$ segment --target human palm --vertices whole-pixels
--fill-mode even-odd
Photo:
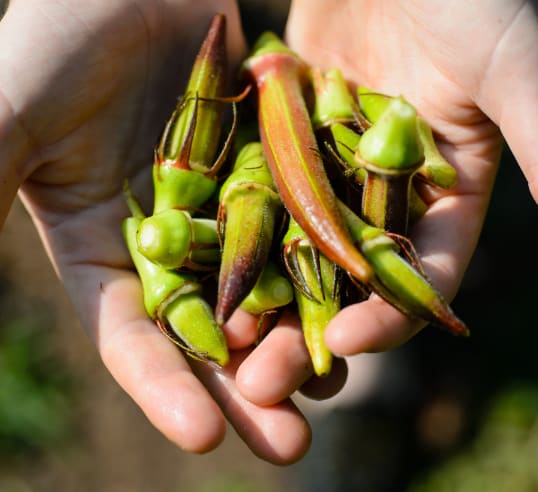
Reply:
[[[226,327],[233,350],[231,365],[222,372],[186,359],[159,331],[144,312],[140,284],[134,272],[121,235],[121,221],[129,214],[121,191],[125,178],[147,209],[151,203],[151,174],[153,147],[186,82],[195,55],[215,11],[227,13],[228,43],[231,66],[244,56],[244,44],[235,5],[231,2],[200,1],[140,2],[130,0],[83,2],[69,2],[20,0],[13,2],[0,26],[0,55],[7,69],[0,75],[2,131],[9,134],[9,167],[1,170],[9,179],[9,192],[2,196],[4,211],[8,208],[17,188],[39,231],[55,267],[87,331],[94,341],[108,370],[165,436],[187,450],[204,453],[222,441],[227,417],[256,455],[277,463],[293,461],[303,454],[310,440],[309,425],[286,397],[289,389],[271,405],[262,408],[243,399],[235,388],[234,372],[256,335],[256,319],[239,312]],[[310,373],[304,369],[297,377],[306,379]],[[306,360],[306,353],[299,344],[298,354]],[[27,36],[15,36],[22,28]]]
[[[520,100],[537,102],[536,83],[538,72],[535,49],[538,34],[535,14],[529,2],[469,2],[415,1],[411,2],[381,1],[317,1],[315,10],[306,0],[293,1],[287,28],[287,41],[308,63],[326,68],[339,67],[351,83],[363,85],[390,95],[404,95],[433,127],[442,152],[457,169],[459,182],[453,191],[429,193],[430,210],[411,230],[412,239],[434,284],[448,297],[454,296],[477,242],[493,185],[502,144],[500,128],[512,147],[537,197],[536,176],[527,144],[535,139],[519,120],[538,121],[536,106],[525,107]],[[326,337],[329,347],[337,353],[347,355],[368,351],[384,350],[402,343],[414,334],[422,325],[402,315],[376,296],[367,301],[344,309],[328,327]],[[506,74],[520,75],[519,84],[513,84],[508,91]],[[512,103],[514,114],[506,111]],[[525,116],[517,112],[525,108]]]

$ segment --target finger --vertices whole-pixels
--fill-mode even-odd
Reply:
[[[271,330],[261,343],[246,359],[238,369],[236,379],[237,386],[242,396],[256,405],[272,405],[285,399],[304,383],[312,374],[313,370],[298,317],[291,314],[285,314],[279,321],[276,327]]]
[[[283,465],[295,462],[302,458],[309,448],[311,441],[311,430],[306,420],[294,404],[288,399],[272,405],[260,406],[244,398],[236,384],[238,368],[247,355],[247,352],[236,352],[233,356],[230,364],[220,371],[214,371],[208,364],[194,363],[194,369],[219,404],[228,419],[236,431],[256,456],[277,465]],[[266,376],[265,381],[271,381],[270,376]]]
[[[236,389],[234,379],[236,366],[244,356],[240,353],[232,354],[231,367],[221,371],[210,364],[186,361],[179,350],[145,316],[139,281],[134,274],[98,267],[90,271],[85,267],[75,267],[70,270],[68,280],[78,286],[75,301],[82,313],[82,319],[90,320],[90,333],[93,337],[105,364],[115,379],[141,408],[154,426],[173,442],[187,451],[201,453],[215,448],[224,439],[226,416],[246,443],[260,458],[279,464],[291,463],[303,456],[310,444],[310,430],[304,418],[290,401],[263,408],[246,401]],[[192,372],[190,364],[197,369],[196,375]]]
[[[206,452],[216,447],[223,439],[226,427],[224,416],[208,392],[191,370],[181,353],[156,327],[148,318],[143,308],[142,296],[139,282],[134,274],[101,267],[83,266],[71,268],[67,282],[67,287],[76,285],[75,303],[83,319],[88,322],[88,329],[96,344],[104,363],[113,377],[141,408],[153,425],[169,439],[185,450],[198,453]]]
[[[306,397],[313,400],[324,400],[330,398],[339,393],[346,383],[348,372],[348,367],[345,359],[336,357],[333,360],[331,372],[326,377],[319,377],[314,374],[311,378],[306,381],[299,389],[300,393]]]
[[[366,301],[346,307],[335,316],[327,328],[325,338],[327,346],[333,353],[343,356],[369,352],[378,352],[388,350],[405,343],[423,327],[424,323],[406,316],[377,296],[373,296]]]
[[[227,342],[229,348],[233,350],[245,348],[255,343],[259,337],[259,324],[260,320],[258,316],[255,316],[246,312],[241,309],[237,309],[232,315],[228,321],[224,324],[223,329]]]

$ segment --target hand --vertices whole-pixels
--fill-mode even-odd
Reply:
[[[225,417],[231,422],[256,455],[275,463],[290,463],[304,454],[310,442],[310,428],[300,413],[286,397],[310,375],[307,355],[297,327],[289,328],[284,319],[275,332],[277,340],[293,339],[296,349],[285,352],[292,358],[293,369],[279,379],[264,378],[263,399],[272,398],[271,404],[263,407],[246,400],[235,388],[234,374],[256,336],[256,319],[238,312],[225,329],[233,351],[231,365],[222,372],[187,359],[163,336],[143,311],[140,282],[133,270],[121,233],[121,221],[129,214],[121,190],[127,177],[136,196],[151,201],[151,169],[154,145],[183,88],[198,47],[216,9],[227,14],[229,55],[235,64],[244,56],[244,45],[236,5],[231,1],[134,0],[96,1],[13,0],[0,25],[0,143],[1,169],[0,217],[4,218],[18,189],[38,229],[50,257],[82,321],[112,375],[163,434],[186,450],[203,453],[217,446],[225,433]],[[274,375],[283,364],[271,365]]]
[[[525,1],[467,2],[417,1],[319,1],[293,0],[286,32],[289,45],[309,63],[327,68],[340,67],[350,82],[367,86],[390,95],[403,94],[433,127],[443,153],[458,170],[459,182],[455,190],[431,195],[431,208],[412,230],[411,237],[434,284],[450,299],[454,296],[477,242],[493,185],[504,136],[526,176],[534,198],[538,200],[538,172],[534,152],[537,143],[535,129],[538,123],[538,65],[536,54],[538,31],[536,5]],[[367,301],[344,309],[327,328],[326,339],[329,348],[342,355],[385,350],[403,343],[424,325],[402,315],[374,295]]]

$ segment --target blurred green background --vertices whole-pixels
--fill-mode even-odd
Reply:
[[[310,417],[315,432],[312,449],[302,462],[286,467],[275,467],[253,457],[231,428],[222,447],[204,456],[194,456],[179,450],[157,432],[105,371],[94,349],[78,323],[21,204],[16,201],[0,238],[0,492],[110,492],[267,492],[286,491],[437,492],[538,492],[538,335],[536,242],[533,231],[538,224],[538,209],[510,152],[505,151],[481,240],[453,307],[474,333],[469,340],[459,340],[433,329],[424,331],[407,345],[385,354],[359,356],[352,361],[353,375],[341,398],[314,405],[298,398],[298,403]],[[240,1],[250,39],[264,29],[282,30],[288,2]]]

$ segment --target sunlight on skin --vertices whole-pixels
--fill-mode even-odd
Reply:
[[[258,317],[248,313],[240,309],[237,309],[223,327],[224,334],[225,334],[228,346],[233,350],[238,349],[243,349],[255,344],[259,338]]]
[[[298,390],[314,395],[318,399],[324,399],[332,397],[342,388],[347,375],[346,364],[344,360],[335,361],[335,369],[324,379],[313,376],[313,368],[305,342],[298,316],[289,312],[285,312],[280,319],[276,327],[271,330],[256,349],[243,362],[237,371],[236,382],[238,389],[245,398],[258,405],[272,405],[288,397]],[[260,379],[263,374],[263,384],[260,384]]]
[[[304,456],[310,446],[311,438],[311,430],[306,420],[298,410],[293,402],[287,398],[268,405],[258,405],[248,400],[238,389],[235,382],[237,369],[249,352],[239,353],[234,355],[230,364],[221,371],[214,371],[206,364],[194,363],[194,369],[216,400],[236,431],[249,447],[254,454],[274,464],[282,465],[295,462]],[[265,380],[269,385],[273,382],[267,377]]]
[[[135,274],[126,273],[118,277],[118,273],[102,269],[99,275],[101,281],[99,306],[89,306],[88,319],[97,311],[100,316],[93,321],[99,328],[95,335],[101,357],[114,378],[141,407],[150,421],[167,437],[185,450],[198,453],[210,451],[222,441],[226,429],[225,416],[256,455],[275,464],[284,464],[301,458],[307,450],[311,440],[309,427],[303,416],[287,398],[287,393],[273,405],[260,405],[247,401],[236,388],[235,375],[238,367],[249,351],[232,351],[230,364],[224,369],[184,357],[175,345],[170,342],[147,317],[142,307],[140,286]],[[86,283],[86,291],[96,279],[88,280],[87,269],[81,266],[76,282],[79,286]],[[270,386],[274,383],[269,379],[265,385]]]
[[[254,403],[262,405],[268,405],[273,404],[285,398],[292,392],[303,384],[312,374],[312,368],[309,356],[304,343],[304,337],[298,319],[294,316],[282,316],[278,326],[273,329],[261,343],[252,356],[245,361],[240,367],[237,376],[237,383],[240,391],[248,399]],[[264,384],[260,389],[259,375],[264,373],[266,380],[274,382],[273,384]],[[289,375],[293,375],[291,380]]]
[[[150,421],[169,439],[188,451],[197,452],[206,452],[217,446],[223,439],[226,427],[224,418],[211,396],[192,372],[188,363],[177,347],[164,337],[155,324],[148,319],[143,307],[140,284],[135,273],[119,272],[104,268],[80,266],[74,269],[73,282],[88,292],[92,287],[100,292],[96,306],[88,305],[86,315],[82,319],[91,322],[89,332],[93,337],[105,365],[116,380],[142,409]],[[89,268],[97,269],[98,277],[88,273]],[[99,277],[101,284],[95,284]]]

